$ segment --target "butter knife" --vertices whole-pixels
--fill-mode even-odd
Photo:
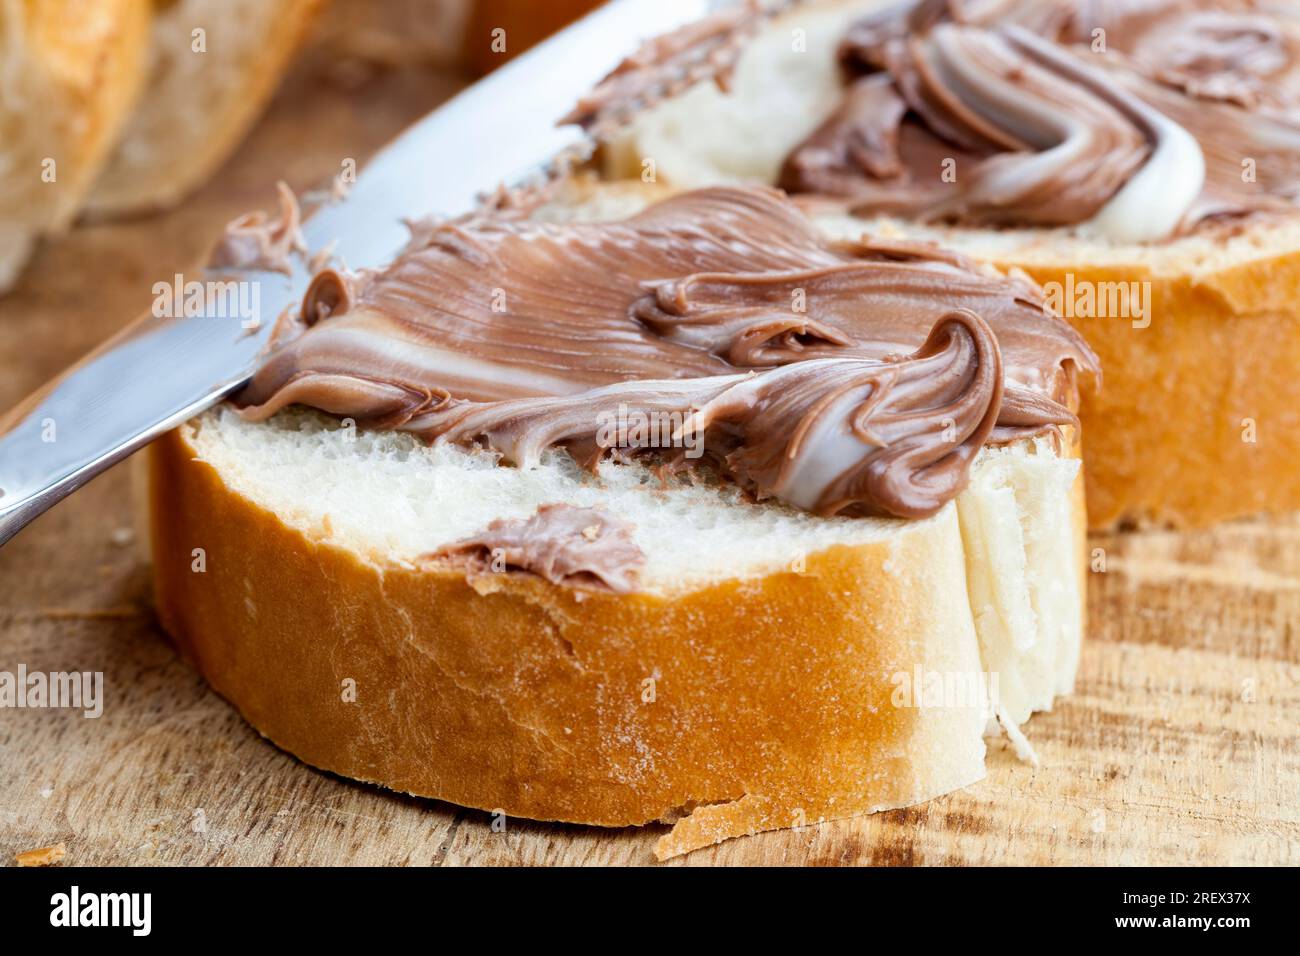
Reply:
[[[472,86],[407,130],[367,165],[342,201],[319,208],[303,226],[308,249],[319,250],[333,243],[334,254],[351,268],[380,266],[393,258],[409,239],[402,218],[457,215],[471,209],[483,191],[524,182],[546,169],[554,157],[588,149],[584,132],[555,122],[642,40],[699,19],[718,6],[715,0],[615,0]],[[0,546],[49,507],[160,435],[239,390],[253,372],[279,313],[303,295],[310,274],[301,262],[293,262],[291,275],[255,271],[219,277],[240,282],[247,301],[258,303],[256,321],[231,310],[228,298],[212,297],[190,316],[147,314],[0,418]]]

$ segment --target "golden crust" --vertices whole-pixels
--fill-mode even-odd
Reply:
[[[60,843],[52,845],[33,849],[17,853],[14,858],[17,867],[42,867],[58,865],[66,855],[66,844]]]
[[[22,58],[32,93],[41,98],[24,104],[22,122],[44,128],[30,136],[57,164],[57,179],[36,189],[13,216],[40,231],[60,230],[75,216],[85,195],[109,155],[141,89],[148,52],[150,0],[27,0],[22,7]],[[48,197],[45,210],[32,208],[41,195]]]
[[[971,783],[983,775],[983,712],[977,708],[892,706],[897,676],[921,670],[970,675],[982,668],[965,591],[964,559],[954,508],[871,546],[837,547],[808,557],[805,569],[727,582],[670,596],[576,594],[532,578],[503,575],[478,591],[446,568],[379,567],[332,543],[315,541],[228,487],[213,466],[199,459],[182,428],[155,443],[149,460],[151,531],[160,618],[184,655],[258,730],[311,765],[406,792],[521,817],[614,826],[677,820],[655,849],[661,859],[738,835],[912,804]],[[205,570],[193,570],[200,548]]]
[[[1075,283],[1150,281],[1150,326],[1136,329],[1129,318],[1071,319],[1100,357],[1105,382],[1099,393],[1084,395],[1080,416],[1087,441],[1084,454],[1089,518],[1094,529],[1130,522],[1196,527],[1245,515],[1300,509],[1300,268],[1300,249],[1201,274],[1156,275],[1144,264],[1110,266],[1021,264],[1013,259],[991,259],[999,268],[1021,267],[1039,282]]]

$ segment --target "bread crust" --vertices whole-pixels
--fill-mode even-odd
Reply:
[[[149,457],[151,533],[159,617],[186,657],[261,733],[313,766],[409,793],[514,816],[612,826],[678,821],[655,847],[660,859],[743,834],[918,803],[983,777],[983,708],[893,706],[899,675],[922,671],[964,675],[980,673],[980,657],[966,591],[961,537],[953,507],[872,546],[838,546],[807,557],[805,567],[668,595],[592,595],[585,598],[525,575],[502,574],[472,588],[461,574],[442,567],[378,566],[335,544],[312,538],[230,489],[212,465],[197,458],[185,427],[155,442]],[[345,701],[348,679],[356,682],[356,702]]]
[[[0,218],[9,226],[9,238],[0,249],[0,292],[15,278],[33,240],[63,230],[72,221],[100,171],[108,159],[142,87],[148,52],[150,0],[48,0],[38,3],[25,0],[17,5],[17,21],[0,26],[21,32],[17,38],[9,38],[10,54],[26,61],[13,64],[22,73],[12,81],[31,86],[18,96],[21,114],[10,122],[22,123],[22,131],[0,149],[38,149],[36,156],[13,157],[22,166],[5,198],[0,196]],[[43,181],[45,159],[55,161],[52,181]],[[5,128],[5,117],[0,114],[0,134]]]
[[[55,144],[69,151],[75,162],[61,165],[57,182],[63,182],[51,227],[65,227],[77,213],[81,200],[113,146],[142,86],[149,39],[150,0],[96,0],[92,4],[57,0],[27,5],[27,30],[31,54],[41,62],[47,81],[54,84],[70,115],[56,122],[69,136],[67,143]]]
[[[998,268],[1022,268],[1040,283],[1150,282],[1150,326],[1136,328],[1131,318],[1069,318],[1099,355],[1104,378],[1101,389],[1083,394],[1080,417],[1087,439],[1084,456],[1090,527],[1100,530],[1122,524],[1155,524],[1194,528],[1246,515],[1300,509],[1300,290],[1300,248],[1205,272],[1159,273],[1141,262],[1102,266],[1017,261],[1014,257],[990,257]]]

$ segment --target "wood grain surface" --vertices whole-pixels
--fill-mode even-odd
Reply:
[[[1037,769],[1018,762],[1004,744],[993,742],[984,782],[916,808],[732,841],[676,860],[673,864],[1300,864],[1300,517],[1231,524],[1191,535],[1151,532],[1094,538],[1106,570],[1090,575],[1090,630],[1076,692],[1054,712],[1036,716],[1025,728],[1043,762]],[[259,737],[174,654],[151,616],[148,573],[134,531],[131,464],[119,467],[49,513],[0,551],[0,671],[103,671],[107,697],[103,717],[91,720],[69,710],[0,710],[0,861],[35,847],[66,843],[65,864],[649,864],[660,827],[614,831],[509,820],[502,832],[481,812],[400,796],[312,770]],[[301,190],[329,180],[344,157],[361,159],[452,91],[457,80],[424,72],[350,73],[345,82],[308,63],[298,70],[250,141],[206,189],[170,215],[127,223],[84,227],[44,247],[15,292],[0,300],[0,408],[7,407],[150,304],[152,283],[193,265],[224,222],[249,208],[269,205],[277,176]]]

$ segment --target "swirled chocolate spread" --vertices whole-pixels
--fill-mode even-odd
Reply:
[[[1153,241],[1185,233],[1208,221],[1293,209],[1300,196],[1300,6],[1289,0],[921,0],[883,8],[851,26],[839,49],[848,87],[839,109],[787,159],[779,183],[789,191],[843,197],[856,212],[983,226],[1077,226],[1081,232],[1127,241]]]
[[[827,241],[789,201],[774,190],[720,188],[680,194],[619,222],[546,223],[509,210],[486,211],[419,231],[419,238],[385,270],[360,276],[319,272],[306,293],[300,317],[237,400],[247,417],[259,420],[292,403],[306,404],[374,427],[403,429],[437,441],[485,445],[511,463],[528,468],[550,447],[563,446],[582,462],[652,450],[706,459],[759,498],[775,497],[808,511],[917,517],[933,514],[965,486],[972,461],[985,444],[1039,434],[1073,422],[1077,375],[1096,372],[1096,358],[1076,332],[1045,309],[1038,287],[922,245]]]

